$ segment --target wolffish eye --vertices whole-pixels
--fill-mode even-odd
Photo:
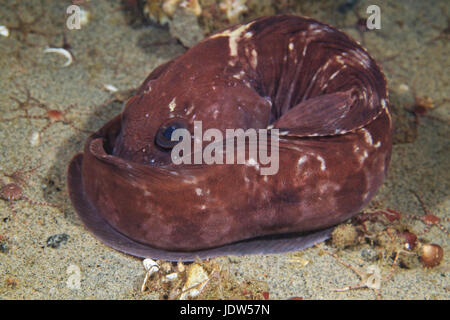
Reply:
[[[179,120],[175,120],[167,123],[161,126],[158,130],[155,137],[155,144],[164,149],[171,149],[180,141],[172,141],[171,139],[172,135],[175,130],[183,128],[186,129],[187,127],[185,123]]]

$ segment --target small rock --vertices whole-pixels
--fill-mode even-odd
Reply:
[[[47,247],[56,248],[54,249],[59,248],[59,247],[62,243],[65,244],[69,238],[68,234],[62,233],[61,234],[57,234],[49,237],[47,240]]]
[[[344,248],[356,245],[359,243],[359,234],[356,227],[351,224],[341,224],[334,229],[331,236],[332,242],[335,247],[343,249]]]
[[[192,47],[197,43],[204,38],[204,33],[200,26],[199,27],[197,16],[192,12],[183,8],[178,8],[174,13],[172,20],[169,21],[169,29],[172,36],[180,41],[184,46],[188,47]]]
[[[187,271],[187,279],[184,285],[182,290],[183,294],[182,293],[179,300],[184,300],[188,298],[193,298],[199,295],[207,283],[209,279],[209,277],[207,273],[203,267],[197,264],[192,264]]]
[[[376,262],[374,261],[378,260],[378,254],[375,249],[369,248],[365,248],[361,250],[361,255],[365,261],[366,260],[368,262]]]
[[[7,241],[2,241],[4,242],[0,242],[0,252],[3,253],[7,253],[9,250],[9,248],[6,242]]]

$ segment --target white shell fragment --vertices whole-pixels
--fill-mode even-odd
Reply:
[[[32,137],[31,135],[30,142],[31,146],[36,147],[34,146],[39,146],[40,144],[40,133],[38,132],[33,132]]]
[[[111,93],[114,93],[118,91],[118,88],[113,85],[109,84],[104,84],[104,88]]]
[[[160,267],[159,266],[154,260],[147,258],[148,259],[144,259],[143,262],[144,267],[147,272],[143,283],[141,287],[141,292],[143,292],[146,290],[147,284],[152,274],[159,271]]]
[[[176,280],[178,278],[178,274],[175,272],[170,274],[169,274],[165,276],[166,279],[170,281]]]
[[[5,26],[4,25],[0,25],[0,35],[5,37],[9,37],[10,33],[9,29]]]
[[[189,268],[187,272],[187,279],[182,289],[182,293],[180,296],[180,300],[184,300],[189,298],[193,298],[199,295],[209,280],[209,276],[202,266],[196,264],[192,264]]]
[[[159,266],[154,260],[147,258],[148,259],[144,259],[143,262],[144,267],[149,274],[150,272],[150,275],[158,271],[159,270]]]
[[[68,50],[61,48],[46,48],[45,50],[44,48],[44,53],[56,53],[66,57],[67,60],[63,67],[66,67],[72,64],[73,60],[72,55]]]

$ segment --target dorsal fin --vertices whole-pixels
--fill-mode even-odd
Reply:
[[[306,100],[296,105],[290,109],[273,124],[274,128],[278,128],[281,130],[286,130],[289,135],[304,137],[313,136],[330,136],[344,134],[358,129],[366,125],[376,118],[377,114],[372,118],[354,116],[362,106],[355,99],[351,91],[349,91],[326,94]]]

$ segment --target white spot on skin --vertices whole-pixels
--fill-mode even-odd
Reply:
[[[242,33],[246,31],[253,23],[252,21],[251,23],[242,25],[234,30],[225,30],[225,31],[215,35],[211,36],[211,39],[219,37],[228,36],[229,38],[230,56],[235,57],[237,57],[238,53],[238,41],[240,40]],[[247,34],[251,32],[247,32],[244,37],[247,37]]]
[[[170,102],[168,106],[171,113],[172,112],[173,112],[176,107],[176,97],[174,97],[171,102]]]
[[[319,183],[319,192],[323,194],[326,194],[334,191],[338,191],[341,189],[340,185],[335,183],[326,181],[326,182]]]
[[[251,158],[250,158],[246,161],[246,165],[248,166],[252,166],[255,167],[256,170],[259,170],[259,165],[255,159]]]
[[[324,158],[319,155],[316,156],[317,160],[319,160],[321,164],[320,167],[321,170],[324,171],[326,170],[326,164]]]
[[[144,190],[144,196],[150,196],[153,194],[147,190]]]
[[[194,109],[194,105],[191,105],[187,111],[186,110],[186,115],[190,115]]]
[[[198,196],[201,196],[203,193],[202,189],[200,188],[196,188],[195,191]]]
[[[379,148],[381,145],[381,141],[378,141],[374,146],[375,148]]]
[[[387,116],[388,116],[389,124],[390,128],[392,125],[392,118],[390,113],[387,107],[387,103],[385,99],[381,99],[381,104]]]
[[[330,80],[334,79],[334,78],[339,74],[340,70],[338,70],[332,74],[329,79]]]
[[[359,50],[351,50],[350,52],[357,60],[360,65],[368,69],[370,68],[370,61],[368,56],[366,53]]]
[[[298,166],[300,166],[306,162],[307,160],[307,156],[305,155],[303,156],[298,159]]]
[[[361,164],[363,163],[368,156],[368,152],[365,150],[363,153],[363,155],[359,157],[359,160]]]
[[[258,61],[257,57],[257,53],[255,49],[253,49],[251,53],[251,56],[250,63],[253,69],[256,69],[257,67]]]
[[[289,46],[288,47],[291,52],[294,48],[294,44],[293,43],[289,43]]]
[[[234,78],[241,80],[244,75],[245,77],[245,73],[242,69],[238,74],[233,75],[233,79]]]
[[[364,134],[365,140],[367,144],[372,145],[373,145],[373,141],[372,137],[370,133],[367,129],[363,128],[361,130]]]

